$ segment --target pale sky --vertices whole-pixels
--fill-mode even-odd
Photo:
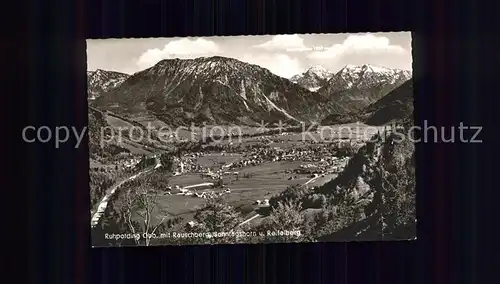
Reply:
[[[313,66],[321,66],[334,72],[349,64],[357,65],[368,64],[384,67],[412,70],[411,39],[411,32],[392,32],[388,33],[317,34],[309,34],[250,36],[191,37],[183,38],[140,38],[118,39],[87,39],[87,58],[88,70],[102,69],[132,74],[152,66],[162,59],[173,58],[188,59],[200,57],[207,57],[216,55],[234,58],[263,67],[280,76],[287,78],[300,73]]]

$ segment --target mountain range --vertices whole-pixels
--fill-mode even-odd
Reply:
[[[162,60],[152,67],[132,75],[120,85],[95,100],[96,107],[115,112],[133,119],[146,117],[159,120],[175,126],[181,125],[206,123],[211,124],[251,124],[263,121],[269,122],[286,121],[292,122],[317,120],[321,118],[321,114],[328,111],[323,104],[317,103],[326,100],[318,94],[301,87],[284,78],[278,76],[259,66],[246,63],[231,58],[219,57],[206,57],[186,60],[174,59]]]
[[[317,91],[319,94],[324,97],[330,102],[334,102],[339,105],[343,108],[336,111],[340,114],[346,114],[356,110],[360,110],[375,102],[411,78],[411,72],[406,70],[392,69],[367,65],[357,66],[351,65],[347,65],[329,79],[327,83]]]
[[[407,101],[412,97],[410,84],[397,92],[393,92],[412,77],[410,71],[378,67],[370,65],[354,66],[349,64],[335,73],[318,66],[312,67],[288,80],[272,73],[267,69],[231,58],[216,56],[191,59],[172,59],[162,60],[152,67],[131,75],[116,72],[99,70],[88,72],[88,83],[89,103],[96,108],[113,112],[130,119],[139,121],[158,120],[172,126],[196,124],[237,124],[254,125],[263,122],[269,123],[284,121],[293,124],[300,122],[322,122],[337,123],[362,118],[378,123],[383,120],[377,110],[380,108],[398,115],[395,101],[401,101],[403,106],[408,106]],[[403,107],[399,111],[406,112],[411,109]],[[388,95],[386,99],[376,103]]]

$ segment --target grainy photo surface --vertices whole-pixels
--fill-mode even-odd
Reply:
[[[291,242],[409,240],[416,238],[414,142],[411,133],[413,122],[413,102],[411,33],[407,32],[383,33],[278,35],[187,38],[87,39],[90,181],[92,243],[93,247]]]

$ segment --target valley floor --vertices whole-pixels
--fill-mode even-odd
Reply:
[[[261,209],[267,206],[270,199],[291,186],[318,187],[332,180],[342,171],[349,159],[349,154],[339,154],[339,145],[363,145],[364,141],[344,139],[339,141],[339,133],[329,141],[314,140],[302,140],[302,133],[284,133],[286,134],[263,135],[243,138],[237,143],[225,141],[206,145],[205,150],[188,152],[174,159],[172,170],[174,174],[168,178],[168,183],[155,189],[160,191],[153,214],[159,216],[161,212],[168,213],[170,219],[177,219],[177,223],[166,230],[170,232],[182,231],[189,222],[193,222],[196,213],[204,208],[209,196],[218,195],[240,215],[243,224],[248,228],[260,224],[266,217]],[[108,188],[98,204],[93,204],[92,226],[109,217],[104,212],[113,194],[122,194],[119,188],[123,183]],[[91,161],[91,168],[103,168],[116,166],[117,162],[108,165],[104,162]],[[120,181],[129,180],[146,171],[134,171],[123,177]],[[140,150],[131,155],[139,156],[143,154]],[[135,220],[140,221],[141,217],[134,215]]]

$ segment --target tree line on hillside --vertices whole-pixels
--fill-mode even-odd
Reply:
[[[97,171],[90,171],[89,173],[90,183],[89,181],[90,189],[90,199],[91,208],[94,208],[104,196],[106,191],[115,181],[115,177],[114,177],[108,173],[101,172]]]

